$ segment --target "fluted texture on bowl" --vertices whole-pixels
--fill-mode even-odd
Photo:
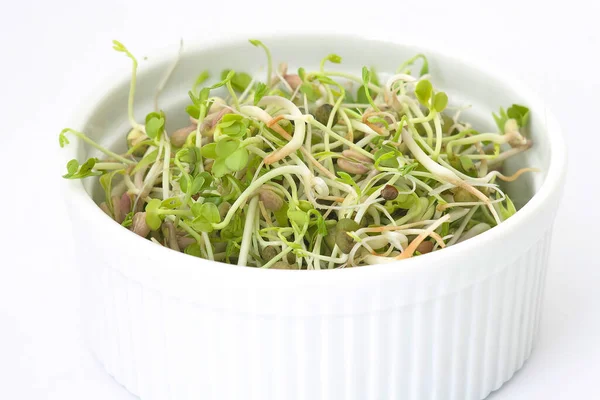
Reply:
[[[394,400],[479,400],[497,389],[521,367],[530,354],[538,330],[551,234],[549,230],[525,252],[513,258],[503,255],[507,263],[492,274],[461,289],[427,301],[396,307],[382,308],[375,294],[372,298],[352,297],[349,302],[373,302],[373,312],[352,314],[353,304],[347,304],[345,313],[301,317],[264,315],[260,311],[241,313],[211,308],[159,292],[123,275],[106,261],[101,269],[96,265],[82,269],[83,308],[86,337],[93,352],[109,373],[131,392],[146,400],[194,399],[287,400]],[[294,310],[301,310],[303,302],[299,299],[278,300],[293,303]]]

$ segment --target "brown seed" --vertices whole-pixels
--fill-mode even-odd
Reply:
[[[264,188],[259,190],[259,198],[263,203],[266,209],[273,211],[279,211],[283,205],[283,199],[278,195],[271,190],[266,188]]]
[[[132,203],[130,195],[126,192],[121,196],[119,203],[120,203],[120,213],[121,211],[120,219],[119,223],[122,223],[128,213],[131,211]]]
[[[276,257],[279,252],[274,246],[266,246],[261,252],[261,256],[264,261],[267,262],[275,257]]]
[[[146,212],[138,212],[133,215],[131,230],[135,233],[142,237],[146,237],[150,232],[150,228],[146,222]]]
[[[333,110],[334,106],[330,104],[326,103],[318,107],[315,111],[315,119],[323,125],[327,125],[330,115]],[[339,118],[339,113],[338,115],[337,111],[333,119],[332,126],[336,124]]]
[[[123,217],[122,217],[120,205],[121,205],[119,196],[112,196],[111,199],[112,204],[113,208],[113,219],[119,223],[123,222]]]
[[[351,161],[345,159],[339,158],[337,162],[338,167],[344,171],[354,174],[364,174],[369,172],[370,170],[368,167],[360,163]]]
[[[145,140],[149,139],[146,134],[134,127],[127,135],[127,142],[128,148],[131,148]],[[133,153],[134,156],[141,157],[144,155],[148,147],[146,144],[137,148]]]
[[[269,268],[274,269],[285,269],[287,270],[294,269],[291,265],[286,262],[282,261],[280,261],[275,263]]]
[[[99,207],[109,216],[112,218],[112,216],[109,208],[106,202],[102,202]]]
[[[296,74],[286,74],[288,75],[284,75],[284,78],[288,84],[289,84],[292,89],[292,90],[296,90],[298,87],[302,85],[302,79]]]
[[[465,190],[461,188],[457,188],[454,192],[454,201],[457,202],[470,202],[477,201],[477,198],[473,195]]]
[[[342,150],[342,155],[348,158],[363,162],[369,163],[373,163],[373,160],[366,156],[362,154],[352,150]]]
[[[176,147],[181,147],[185,144],[186,140],[191,133],[196,130],[197,126],[198,125],[192,124],[186,127],[181,128],[172,133],[170,137],[171,144]]]
[[[398,191],[395,187],[387,184],[381,192],[381,195],[383,199],[388,200],[392,200],[396,199],[398,195]]]
[[[184,249],[188,246],[194,243],[196,243],[196,241],[194,238],[187,236],[178,236],[177,239],[177,243],[179,247],[179,248]]]
[[[166,240],[166,244],[173,250],[180,251],[178,244],[176,230],[173,223],[170,221],[164,221],[161,227],[162,233]]]
[[[416,251],[420,252],[421,254],[425,254],[430,252],[433,250],[434,244],[433,242],[429,241],[422,241],[417,247]]]

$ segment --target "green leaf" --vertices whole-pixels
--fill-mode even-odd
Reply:
[[[229,240],[241,238],[243,234],[244,221],[239,214],[235,214],[228,225],[224,229],[220,231],[220,237],[225,240]]]
[[[257,47],[263,45],[261,41],[256,39],[249,39],[249,42],[253,45]]]
[[[300,92],[301,92],[306,95],[309,102],[314,102],[318,100],[319,96],[318,92],[313,88],[313,85],[307,82],[303,82],[300,88]]]
[[[459,157],[459,160],[462,167],[467,172],[473,169],[474,167],[473,161],[468,156],[464,155]]]
[[[196,105],[199,106],[206,103],[209,97],[211,88],[206,87],[200,90],[198,98]]]
[[[222,119],[217,126],[221,133],[233,138],[241,138],[246,134],[248,130],[249,120],[240,115],[234,114],[225,114]]]
[[[415,94],[421,104],[429,108],[429,101],[431,97],[433,89],[431,82],[428,80],[420,80],[417,84],[415,90]]]
[[[160,113],[154,112],[149,113],[146,117],[146,122],[145,127],[147,136],[154,140],[159,139],[161,135],[165,125],[165,120],[164,113],[161,111]]]
[[[207,80],[210,76],[208,70],[205,70],[201,72],[197,78],[193,86],[193,90],[196,91],[198,87],[199,86]]]
[[[376,168],[380,165],[384,167],[391,168],[399,168],[399,163],[397,157],[400,155],[398,151],[395,147],[387,145],[383,145],[374,153],[375,159],[375,166]]]
[[[304,211],[298,210],[289,210],[287,211],[287,215],[288,219],[297,225],[301,227],[308,223],[309,221],[309,216]]]
[[[106,201],[111,212],[113,211],[112,196],[112,181],[114,177],[117,173],[124,173],[124,170],[116,170],[104,174],[104,175],[100,176],[99,180],[100,184],[104,191]]]
[[[379,78],[377,74],[374,66],[372,66],[370,72],[371,78],[371,82],[377,86],[381,86],[381,84]]]
[[[314,206],[309,201],[303,200],[299,200],[298,204],[298,208],[301,210],[305,212],[307,212],[310,210],[314,209]]]
[[[211,224],[220,222],[220,217],[219,212],[217,206],[213,203],[202,203],[204,204],[195,203],[191,208],[192,214],[196,217],[192,220],[191,224],[194,229],[199,230],[205,232],[212,232],[213,228]]]
[[[363,66],[362,71],[362,77],[363,85],[367,86],[370,82],[370,78],[371,78],[369,69],[367,67]]]
[[[216,159],[217,155],[216,151],[217,143],[213,142],[203,146],[202,147],[200,151],[203,158],[204,157],[210,159]]]
[[[212,176],[207,172],[202,172],[193,179],[189,188],[188,187],[187,179],[181,179],[180,184],[181,190],[187,193],[189,189],[189,196],[193,195],[199,192],[210,185],[212,181]]]
[[[199,117],[200,110],[198,106],[194,105],[188,105],[185,110],[188,115],[195,119],[198,119]]]
[[[379,170],[380,166],[388,168],[395,168],[399,167],[399,164],[395,150],[390,152],[384,153],[377,155],[375,160],[374,167]]]
[[[181,200],[177,197],[172,197],[162,201],[160,205],[161,208],[170,209],[175,209],[181,206],[182,204]]]
[[[332,79],[327,76],[323,75],[320,75],[315,78],[323,84],[328,85],[333,85],[337,86],[338,84]]]
[[[239,171],[243,169],[247,165],[249,156],[248,151],[244,148],[239,148],[234,152],[226,158],[225,163],[228,168],[233,171]]]
[[[503,132],[504,130],[504,126],[507,120],[508,120],[508,116],[505,110],[501,107],[498,115],[494,113],[492,113],[494,119],[500,131]]]
[[[66,130],[59,134],[59,144],[61,148],[62,148],[70,143],[68,139],[65,134],[65,133]]]
[[[448,97],[446,93],[444,92],[439,92],[434,95],[433,102],[433,108],[438,112],[442,112],[446,107],[448,103]]]
[[[199,244],[197,243],[193,243],[189,245],[184,249],[184,253],[190,255],[197,257],[201,257],[201,249]]]
[[[157,199],[152,199],[146,206],[145,210],[146,212],[146,222],[148,226],[149,226],[151,230],[155,231],[159,229],[162,223],[161,217],[158,213],[161,204],[161,200]]]
[[[413,163],[404,165],[399,171],[402,177],[406,175],[418,167],[420,165],[416,162]]]
[[[336,180],[338,180],[341,182],[345,183],[353,187],[359,196],[361,193],[361,189],[348,173],[341,171],[337,171],[337,175],[340,177]]]
[[[130,212],[126,214],[125,218],[121,224],[122,226],[127,228],[131,226],[134,213],[135,212],[131,211]]]
[[[248,86],[252,82],[252,78],[249,74],[241,72],[235,73],[235,71],[230,79],[233,89],[239,92],[243,92]],[[221,72],[221,79],[226,81],[228,75],[233,71],[226,69]]]
[[[216,205],[212,203],[204,203],[200,204],[196,203],[191,207],[192,214],[196,217],[200,216],[204,218],[208,221],[212,223],[219,223],[221,220],[220,215],[218,209]]]
[[[63,178],[68,179],[80,179],[92,176],[98,176],[102,175],[102,172],[96,171],[92,171],[95,164],[98,160],[95,158],[90,158],[80,165],[78,164],[77,160],[70,160],[67,164],[67,174],[63,175]]]
[[[301,79],[303,81],[305,80],[306,74],[305,69],[303,67],[299,67],[301,68],[298,68],[298,75]]]
[[[215,153],[219,157],[227,157],[236,151],[240,145],[239,140],[226,137],[224,137],[216,143]]]
[[[342,60],[341,56],[340,56],[336,54],[329,54],[326,58],[326,60],[336,64],[340,64]]]
[[[158,154],[158,150],[154,150],[143,157],[137,164],[133,169],[133,173],[135,173],[139,171],[148,166],[156,161]]]
[[[254,105],[256,106],[260,101],[266,94],[268,91],[268,86],[261,82],[258,82],[256,86],[254,97]]]
[[[520,127],[524,127],[527,125],[529,118],[529,109],[523,105],[514,104],[508,108],[507,112],[507,116],[510,118],[515,119]]]
[[[77,160],[75,159],[71,159],[67,164],[67,168],[68,174],[72,175],[76,173],[79,168],[79,164]]]
[[[368,104],[369,102],[368,98],[366,94],[366,89],[364,86],[360,86],[357,91],[357,97],[356,102],[359,104]]]
[[[500,214],[502,216],[503,220],[505,220],[509,218],[515,214],[517,210],[514,204],[508,195],[505,195],[505,201],[507,205],[506,208],[503,203],[503,202],[498,203]]]
[[[287,215],[287,214],[289,207],[288,203],[284,202],[282,206],[279,210],[273,212],[274,216],[275,216],[278,226],[283,227],[289,227],[289,221]]]
[[[218,178],[220,178],[230,172],[228,168],[225,163],[225,159],[224,158],[220,158],[215,160],[212,167],[211,171],[214,176]]]

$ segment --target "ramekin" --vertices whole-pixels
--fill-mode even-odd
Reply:
[[[448,91],[455,105],[474,104],[464,117],[491,126],[490,112],[517,102],[530,107],[533,148],[507,165],[509,172],[521,165],[539,166],[542,170],[507,189],[523,207],[511,219],[477,237],[433,253],[392,264],[339,270],[313,271],[265,270],[227,265],[180,254],[144,240],[113,222],[95,205],[92,180],[64,182],[65,195],[73,225],[76,253],[82,276],[82,316],[86,342],[105,370],[129,391],[145,400],[185,399],[306,400],[331,399],[478,400],[499,388],[522,366],[530,354],[538,332],[553,222],[564,181],[566,164],[564,144],[558,123],[534,94],[494,68],[435,49],[335,35],[282,35],[264,39],[276,59],[294,66],[316,67],[321,57],[334,51],[344,58],[340,68],[359,72],[362,65],[376,65],[379,71],[393,71],[404,60],[420,51],[428,56],[434,83]],[[264,55],[243,39],[188,48],[160,99],[171,121],[184,119],[185,94],[200,71],[208,68],[216,77],[224,67],[262,75],[257,66],[265,65]],[[76,114],[74,126],[107,146],[124,148],[124,136],[127,129],[126,105],[129,77],[108,84]],[[142,63],[136,99],[136,115],[140,120],[152,107],[153,91],[171,60],[163,55]],[[65,151],[68,158],[84,159],[90,153],[81,142],[73,141]]]

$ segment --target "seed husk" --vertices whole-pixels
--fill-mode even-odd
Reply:
[[[389,200],[387,201],[396,199],[398,195],[398,191],[395,187],[387,184],[381,192],[382,199]]]
[[[320,124],[327,125],[330,116],[333,109],[333,105],[326,103],[318,107],[315,111],[315,118]],[[335,116],[334,116],[332,125],[334,125],[338,122],[339,118],[339,114],[336,112]]]
[[[371,169],[361,163],[350,161],[342,158],[338,158],[337,163],[338,167],[344,171],[352,174],[356,174],[360,175],[368,173]]]

